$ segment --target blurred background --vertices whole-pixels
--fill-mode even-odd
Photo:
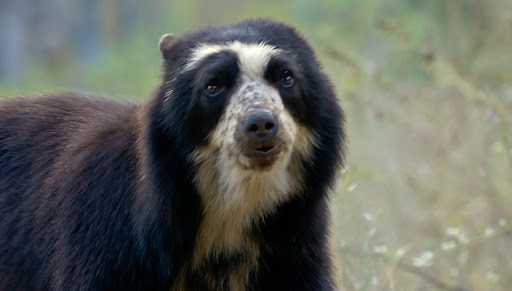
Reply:
[[[202,25],[231,23],[249,17],[273,17],[296,25],[311,42],[326,70],[333,80],[348,118],[349,155],[333,197],[334,247],[338,255],[337,263],[344,290],[512,290],[512,1],[444,0],[417,1],[413,0],[357,1],[324,0],[246,1],[224,0],[213,1],[61,0],[0,0],[0,96],[24,95],[59,90],[70,89],[122,98],[145,98],[159,83],[161,60],[157,45],[160,35],[169,32],[180,34]]]

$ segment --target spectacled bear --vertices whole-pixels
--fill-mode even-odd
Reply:
[[[163,81],[148,100],[137,102],[113,100],[73,93],[50,94],[42,96],[7,98],[0,102],[0,290],[333,290],[335,286],[328,240],[329,230],[328,193],[343,160],[344,144],[343,113],[328,77],[323,73],[311,47],[294,27],[270,19],[253,19],[227,26],[206,27],[180,36],[164,35],[159,43],[164,65]]]

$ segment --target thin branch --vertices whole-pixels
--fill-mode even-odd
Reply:
[[[396,259],[382,254],[376,253],[370,253],[371,256],[380,258],[387,263],[394,264],[397,268],[401,270],[415,275],[421,278],[432,285],[441,290],[454,291],[468,291],[471,290],[461,286],[451,286],[447,283],[440,280],[433,275],[413,265],[404,262],[399,259],[401,258]],[[347,254],[355,257],[359,257],[362,251],[357,249],[345,246],[341,250],[342,254]]]

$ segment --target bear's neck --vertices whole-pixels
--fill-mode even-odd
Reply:
[[[222,284],[229,284],[231,290],[243,290],[250,273],[255,271],[258,267],[261,239],[256,239],[253,233],[253,228],[257,221],[274,212],[278,206],[287,201],[300,192],[302,186],[300,160],[286,159],[277,162],[268,171],[258,171],[243,169],[234,164],[229,163],[221,157],[222,153],[213,149],[202,148],[196,156],[196,168],[194,182],[199,194],[201,202],[202,215],[194,245],[192,259],[184,269],[177,284],[185,284],[188,278],[199,278],[191,274],[200,274],[205,278],[204,287],[214,289]]]

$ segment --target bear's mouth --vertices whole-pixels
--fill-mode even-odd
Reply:
[[[267,170],[271,169],[274,164],[278,159],[279,154],[282,150],[282,146],[278,143],[266,144],[260,144],[242,143],[244,144],[239,144],[241,151],[240,159],[238,161],[240,165],[247,169],[256,170]]]
[[[269,152],[275,148],[274,146],[261,146],[263,147],[256,148],[256,151],[262,152],[266,153]]]
[[[247,144],[243,147],[242,154],[248,158],[251,159],[258,159],[263,158],[267,159],[272,158],[276,156],[281,152],[281,148],[277,143],[273,144],[263,144],[253,145]]]

